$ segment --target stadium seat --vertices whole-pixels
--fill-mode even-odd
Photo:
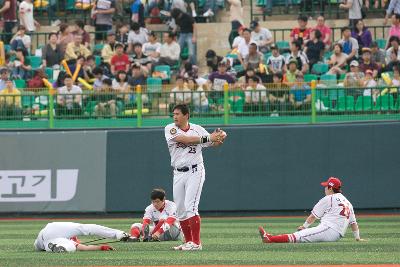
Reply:
[[[346,74],[344,73],[342,74],[340,74],[339,77],[338,82],[343,82],[346,76]]]
[[[180,56],[182,60],[188,59],[189,55],[189,50],[187,46],[185,46],[181,51],[181,52]]]
[[[394,99],[392,95],[393,94],[386,94],[382,96],[378,96],[377,101],[376,99],[376,104],[373,108],[373,110],[379,110],[383,111],[394,110],[395,108],[394,103]]]
[[[372,97],[370,96],[359,96],[357,99],[355,107],[356,112],[357,111],[371,111],[372,107]]]
[[[53,69],[48,67],[47,66],[45,70],[46,76],[47,76],[49,80],[53,80]]]
[[[336,87],[337,83],[337,79],[336,81],[337,76],[334,74],[324,74],[320,76],[320,82],[325,85],[329,87],[329,86],[334,87]]]
[[[11,50],[11,45],[7,44],[4,45],[5,53],[9,53]]]
[[[19,89],[25,89],[26,87],[26,81],[22,79],[18,79],[14,80],[16,88]]]
[[[104,48],[104,44],[95,44],[93,51],[94,49],[94,53],[102,54],[101,53],[102,49]]]
[[[159,72],[164,73],[167,75],[167,78],[163,79],[164,80],[169,81],[171,77],[171,67],[168,65],[159,65],[155,67],[154,70]]]
[[[312,74],[305,74],[304,77],[304,81],[308,83],[312,81],[313,80],[318,81],[318,75]]]
[[[160,78],[155,78],[149,77],[151,78],[147,78],[147,91],[151,93],[158,93],[162,92],[162,79]]]
[[[280,51],[290,49],[290,45],[288,41],[277,41],[275,44],[277,45]]]
[[[377,42],[379,48],[381,49],[385,49],[386,45],[386,40],[384,39],[378,39],[374,40]]]
[[[42,58],[37,56],[28,56],[27,58],[29,59],[31,63],[30,63],[33,70],[35,70],[39,68],[40,68],[40,67],[42,63]]]
[[[96,66],[99,66],[100,65],[102,60],[101,56],[95,56],[95,60]]]
[[[325,62],[327,62],[330,58],[333,53],[332,51],[327,51],[325,52],[323,57]]]
[[[317,74],[325,74],[329,69],[329,65],[324,63],[317,63],[313,65],[312,70],[311,72]]]
[[[340,111],[354,111],[354,97],[352,96],[339,96],[337,103],[337,110]]]

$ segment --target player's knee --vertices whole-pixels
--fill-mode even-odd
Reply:
[[[131,225],[131,229],[134,228],[142,229],[140,228],[142,228],[142,224],[140,223],[134,223]]]

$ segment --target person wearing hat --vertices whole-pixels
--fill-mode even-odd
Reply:
[[[372,70],[373,72],[373,78],[375,78],[378,76],[378,72],[380,72],[380,66],[374,62],[371,61],[371,49],[367,47],[363,47],[365,48],[362,48],[362,59],[361,63],[359,67],[360,71],[364,72],[364,73],[368,70]]]
[[[227,73],[227,68],[229,67],[229,63],[227,59],[225,57],[223,60],[218,63],[218,71],[213,72],[208,76],[208,80],[207,84],[210,91],[209,98],[212,99],[214,103],[218,103],[218,99],[219,100],[223,98],[223,92],[224,86],[226,83],[231,85],[235,83],[235,78],[231,76],[231,75]],[[218,109],[220,106],[215,105],[214,108]]]
[[[266,28],[261,27],[258,21],[254,20],[255,21],[252,21],[250,25],[250,29],[252,30],[251,35],[251,39],[257,43],[260,52],[264,53],[269,51],[269,47],[273,42],[273,37],[270,31]]]
[[[88,57],[92,53],[83,45],[82,44],[82,35],[81,35],[76,32],[74,32],[74,38],[73,42],[68,43],[66,47],[66,51],[64,56],[67,61],[71,60],[75,60],[80,56]]]
[[[284,75],[283,77],[283,81],[290,86],[294,84],[296,81],[296,75],[300,72],[297,68],[297,60],[293,59],[292,59],[288,62],[287,67],[287,71]]]
[[[105,63],[110,64],[111,58],[115,55],[116,51],[116,43],[117,45],[116,39],[116,35],[114,30],[109,30],[107,33],[107,39],[106,43],[102,49],[101,51],[101,55]]]
[[[331,177],[327,181],[320,183],[324,187],[325,195],[313,208],[310,215],[308,216],[303,225],[299,226],[296,232],[292,234],[272,235],[264,230],[260,225],[259,232],[263,243],[298,243],[321,242],[334,242],[345,236],[346,231],[349,225],[353,231],[353,235],[356,241],[366,241],[361,239],[359,230],[352,204],[350,202],[342,193],[342,183],[339,178]],[[320,220],[320,224],[314,227],[310,227],[317,219]]]
[[[374,79],[373,74],[373,70],[369,69],[368,68],[365,72],[365,76],[362,80],[362,87],[368,89],[363,90],[363,96],[372,96],[373,102],[376,102],[376,100],[379,94],[380,94],[380,90],[375,88],[377,87],[377,83]]]
[[[206,55],[205,55],[207,67],[209,67],[210,72],[214,72],[218,71],[218,63],[222,61],[223,59],[223,57],[217,55],[215,51],[210,49],[211,50],[207,50]]]
[[[372,41],[370,49],[371,49],[371,61],[374,62],[383,67],[386,64],[385,59],[385,52],[384,50],[379,48],[378,44],[376,41]]]
[[[306,84],[304,81],[304,76],[302,72],[298,72],[296,75],[296,82],[292,86],[290,90],[289,99],[290,104],[292,109],[302,111],[306,111],[310,110],[311,106],[311,89],[307,82]]]
[[[355,97],[355,102],[357,97],[363,94],[363,90],[361,89],[357,89],[362,86],[363,86],[363,82],[365,75],[363,72],[359,71],[359,65],[358,61],[354,60],[350,62],[350,72],[346,73],[345,80],[344,78],[343,85],[346,87],[348,87],[347,92],[347,94]]]

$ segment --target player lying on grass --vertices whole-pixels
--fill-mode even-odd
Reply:
[[[92,251],[101,250],[103,251],[114,250],[112,247],[106,244],[102,245],[87,245],[81,244],[77,237],[78,236],[96,235],[105,238],[115,239],[126,242],[132,242],[137,241],[128,234],[122,231],[95,224],[82,224],[70,222],[53,222],[47,224],[39,233],[37,238],[34,243],[35,251],[58,252],[74,252],[78,250],[85,251]]]
[[[320,200],[314,207],[309,216],[303,225],[298,227],[298,231],[292,234],[286,234],[274,236],[268,233],[260,226],[259,230],[263,243],[291,243],[314,242],[328,242],[337,241],[344,236],[348,226],[350,223],[355,239],[358,241],[364,241],[360,236],[359,230],[352,205],[342,194],[341,188],[342,184],[338,178],[330,177],[326,182],[322,182],[321,185],[325,187],[325,197]],[[318,226],[309,228],[315,221],[315,220],[320,218],[321,222]]]
[[[183,239],[180,226],[176,216],[177,209],[175,203],[166,199],[166,195],[164,189],[154,189],[151,193],[150,197],[152,203],[146,208],[142,223],[134,223],[131,227],[131,236],[139,239],[141,235],[144,241],[174,241]]]

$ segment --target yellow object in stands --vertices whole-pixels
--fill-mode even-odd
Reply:
[[[93,90],[93,86],[88,83],[83,79],[82,78],[78,78],[78,80],[85,88],[89,90]]]

